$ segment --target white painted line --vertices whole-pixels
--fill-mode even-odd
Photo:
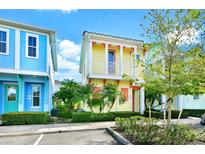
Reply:
[[[38,145],[38,144],[42,139],[44,135],[42,133],[33,145]]]

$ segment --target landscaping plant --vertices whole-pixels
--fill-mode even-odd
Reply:
[[[145,56],[145,61],[137,60],[137,63],[142,65],[145,69],[145,83],[141,86],[150,87],[156,89],[160,89],[160,94],[166,95],[168,97],[167,102],[168,117],[167,122],[167,127],[171,127],[171,108],[173,100],[177,95],[192,95],[203,94],[205,91],[204,85],[205,81],[205,57],[203,52],[203,48],[204,32],[203,28],[205,21],[204,11],[200,10],[150,10],[147,16],[143,17],[145,18],[147,24],[142,26],[145,32],[145,36],[150,39],[150,44],[147,44],[145,47],[148,52]]]

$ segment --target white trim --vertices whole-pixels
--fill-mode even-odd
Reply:
[[[9,33],[9,29],[4,28],[0,27],[0,31],[6,32],[6,53],[1,53],[0,51],[0,55],[9,55],[9,39],[10,41]]]
[[[123,76],[118,75],[114,76],[116,75],[102,74],[90,74],[89,73],[88,78],[92,78],[103,79],[110,79],[123,80],[122,77]]]
[[[133,76],[137,78],[138,78],[136,68],[137,70],[136,59],[137,51],[137,47],[135,47],[134,50],[134,58],[133,56],[134,60],[133,58],[134,64],[133,65],[134,69]]]
[[[42,76],[48,76],[50,75],[46,72],[42,72],[30,71],[21,70],[9,69],[4,69],[0,68],[0,73],[11,74],[16,74],[27,75]]]
[[[89,54],[88,52],[89,57],[88,55],[89,61],[88,60],[89,64],[88,62],[89,66],[89,74],[93,73],[92,72],[92,41],[89,41],[89,52],[88,50]]]
[[[20,67],[20,30],[19,29],[15,29],[15,69],[19,69]]]
[[[18,30],[23,31],[29,33],[33,33],[45,35],[50,35],[48,33],[44,33],[36,31],[34,31],[22,28],[18,28],[14,26],[9,26],[1,24],[0,23],[0,27],[8,28],[15,29],[20,29]]]
[[[145,97],[144,88],[143,86],[140,90],[140,113],[143,114],[145,109]]]
[[[47,48],[46,53],[47,51],[46,56],[46,72],[50,73],[49,72],[50,58],[49,60],[50,56],[50,43],[49,39],[50,39],[48,35],[47,37]],[[50,74],[49,73],[49,75],[50,75]]]
[[[120,75],[123,75],[123,47],[124,46],[120,45]]]
[[[108,44],[106,42],[105,47],[105,74],[108,74]]]
[[[27,58],[38,59],[39,57],[39,35],[28,33],[26,33],[26,39],[24,40],[26,40],[25,44],[26,48],[25,52],[26,50],[26,55],[25,53],[26,57]],[[29,56],[28,53],[28,46],[29,48],[28,42],[29,44],[28,39],[30,37],[35,37],[36,39],[36,57]]]
[[[42,89],[40,84],[32,84],[32,104],[31,108],[40,108],[41,106],[41,89]],[[34,99],[33,94],[33,89],[35,86],[38,87],[40,87],[39,100],[39,106],[33,106],[33,97]],[[36,95],[35,97],[37,97]]]

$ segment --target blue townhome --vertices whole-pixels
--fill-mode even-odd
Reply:
[[[0,114],[11,112],[27,112],[32,111],[36,112],[43,111],[50,111],[52,107],[52,97],[54,86],[54,74],[57,69],[57,63],[56,48],[55,44],[56,40],[55,37],[55,31],[14,22],[0,19]]]

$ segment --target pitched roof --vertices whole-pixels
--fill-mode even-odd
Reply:
[[[131,38],[124,37],[118,36],[107,34],[100,33],[94,32],[84,31],[83,33],[83,37],[86,33],[90,34],[95,35],[108,37],[113,38],[121,39],[130,41],[143,42],[145,42],[143,40],[139,40]]]

